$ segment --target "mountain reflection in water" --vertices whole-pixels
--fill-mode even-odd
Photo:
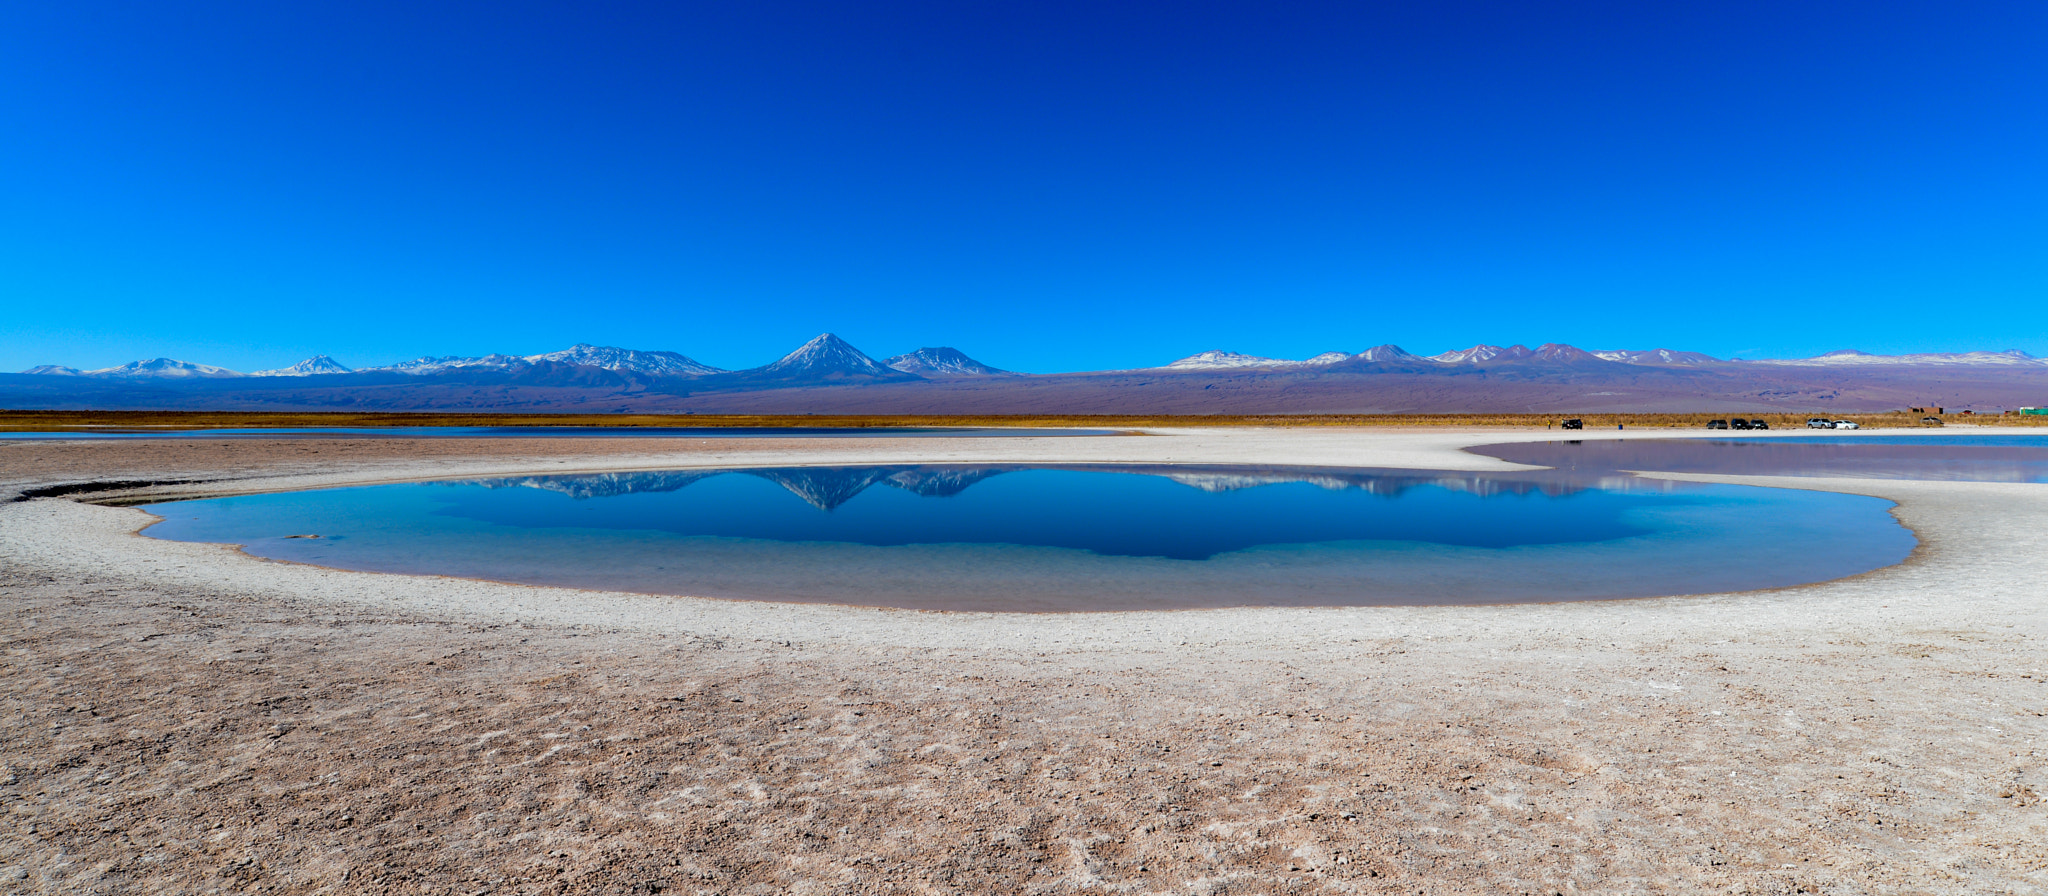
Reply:
[[[1629,491],[1671,491],[1672,484],[1613,473],[1591,475],[1545,471],[1517,474],[1275,467],[1267,468],[1135,465],[895,465],[891,466],[752,468],[551,475],[472,480],[452,484],[491,488],[530,488],[560,493],[578,499],[676,491],[711,477],[730,474],[752,476],[772,481],[812,506],[827,512],[844,505],[871,487],[880,484],[926,497],[953,497],[992,477],[1013,471],[1054,469],[1081,472],[1112,472],[1156,476],[1206,492],[1219,493],[1281,484],[1306,483],[1329,491],[1357,491],[1394,498],[1416,487],[1431,486],[1479,496],[1540,494],[1558,498],[1594,488]]]

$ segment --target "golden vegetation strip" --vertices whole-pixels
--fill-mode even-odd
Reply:
[[[442,413],[320,413],[0,410],[0,431],[71,431],[140,429],[378,428],[391,427],[599,427],[617,429],[661,427],[714,428],[790,428],[835,429],[997,427],[1120,429],[1151,427],[1483,427],[1521,429],[1553,428],[1573,416],[1554,414],[1136,415],[757,415]],[[1731,418],[1727,413],[1578,414],[1587,429],[1642,428],[1702,428],[1710,420]],[[1943,421],[2007,426],[2048,426],[2048,416],[1998,415],[1947,415]],[[1922,414],[1848,414],[1829,419],[1848,419],[1867,427],[1923,427]],[[1772,429],[1803,428],[1810,414],[1745,415],[1744,419],[1765,419]]]

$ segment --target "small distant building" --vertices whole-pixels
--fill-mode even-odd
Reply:
[[[1928,415],[1940,415],[1946,412],[1943,407],[1913,407],[1909,409],[1909,413],[1913,414]]]

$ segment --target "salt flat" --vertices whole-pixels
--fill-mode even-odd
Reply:
[[[1923,545],[1907,563],[1843,581],[1769,592],[1617,602],[1489,607],[1229,610],[1077,615],[948,614],[653,597],[336,571],[254,560],[225,547],[136,538],[141,512],[51,499],[0,505],[0,600],[4,600],[0,881],[24,891],[270,889],[288,892],[798,892],[2034,892],[2048,886],[2048,779],[2039,756],[2048,726],[2048,485],[1689,476],[1689,480],[1825,489],[1889,497]],[[1117,438],[978,439],[0,443],[0,489],[94,480],[204,480],[137,492],[170,496],[404,480],[747,464],[1005,462],[1249,463],[1487,470],[1513,467],[1457,448],[1558,434],[1553,431],[1300,429],[1167,431]]]

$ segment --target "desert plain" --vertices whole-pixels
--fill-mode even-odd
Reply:
[[[135,534],[151,519],[138,509],[88,504],[421,479],[796,463],[1246,463],[1488,471],[1511,466],[1459,448],[1558,435],[1530,429],[1148,429],[1145,434],[1086,438],[594,439],[0,441],[0,500],[100,483],[122,486],[0,504],[0,893],[941,893],[2034,893],[2048,890],[2048,648],[2048,484],[1703,476],[1669,477],[1883,496],[1921,542],[1908,562],[1845,580],[1766,592],[1561,604],[1032,615],[939,613],[605,593],[333,570],[258,560],[227,546],[165,542]]]

